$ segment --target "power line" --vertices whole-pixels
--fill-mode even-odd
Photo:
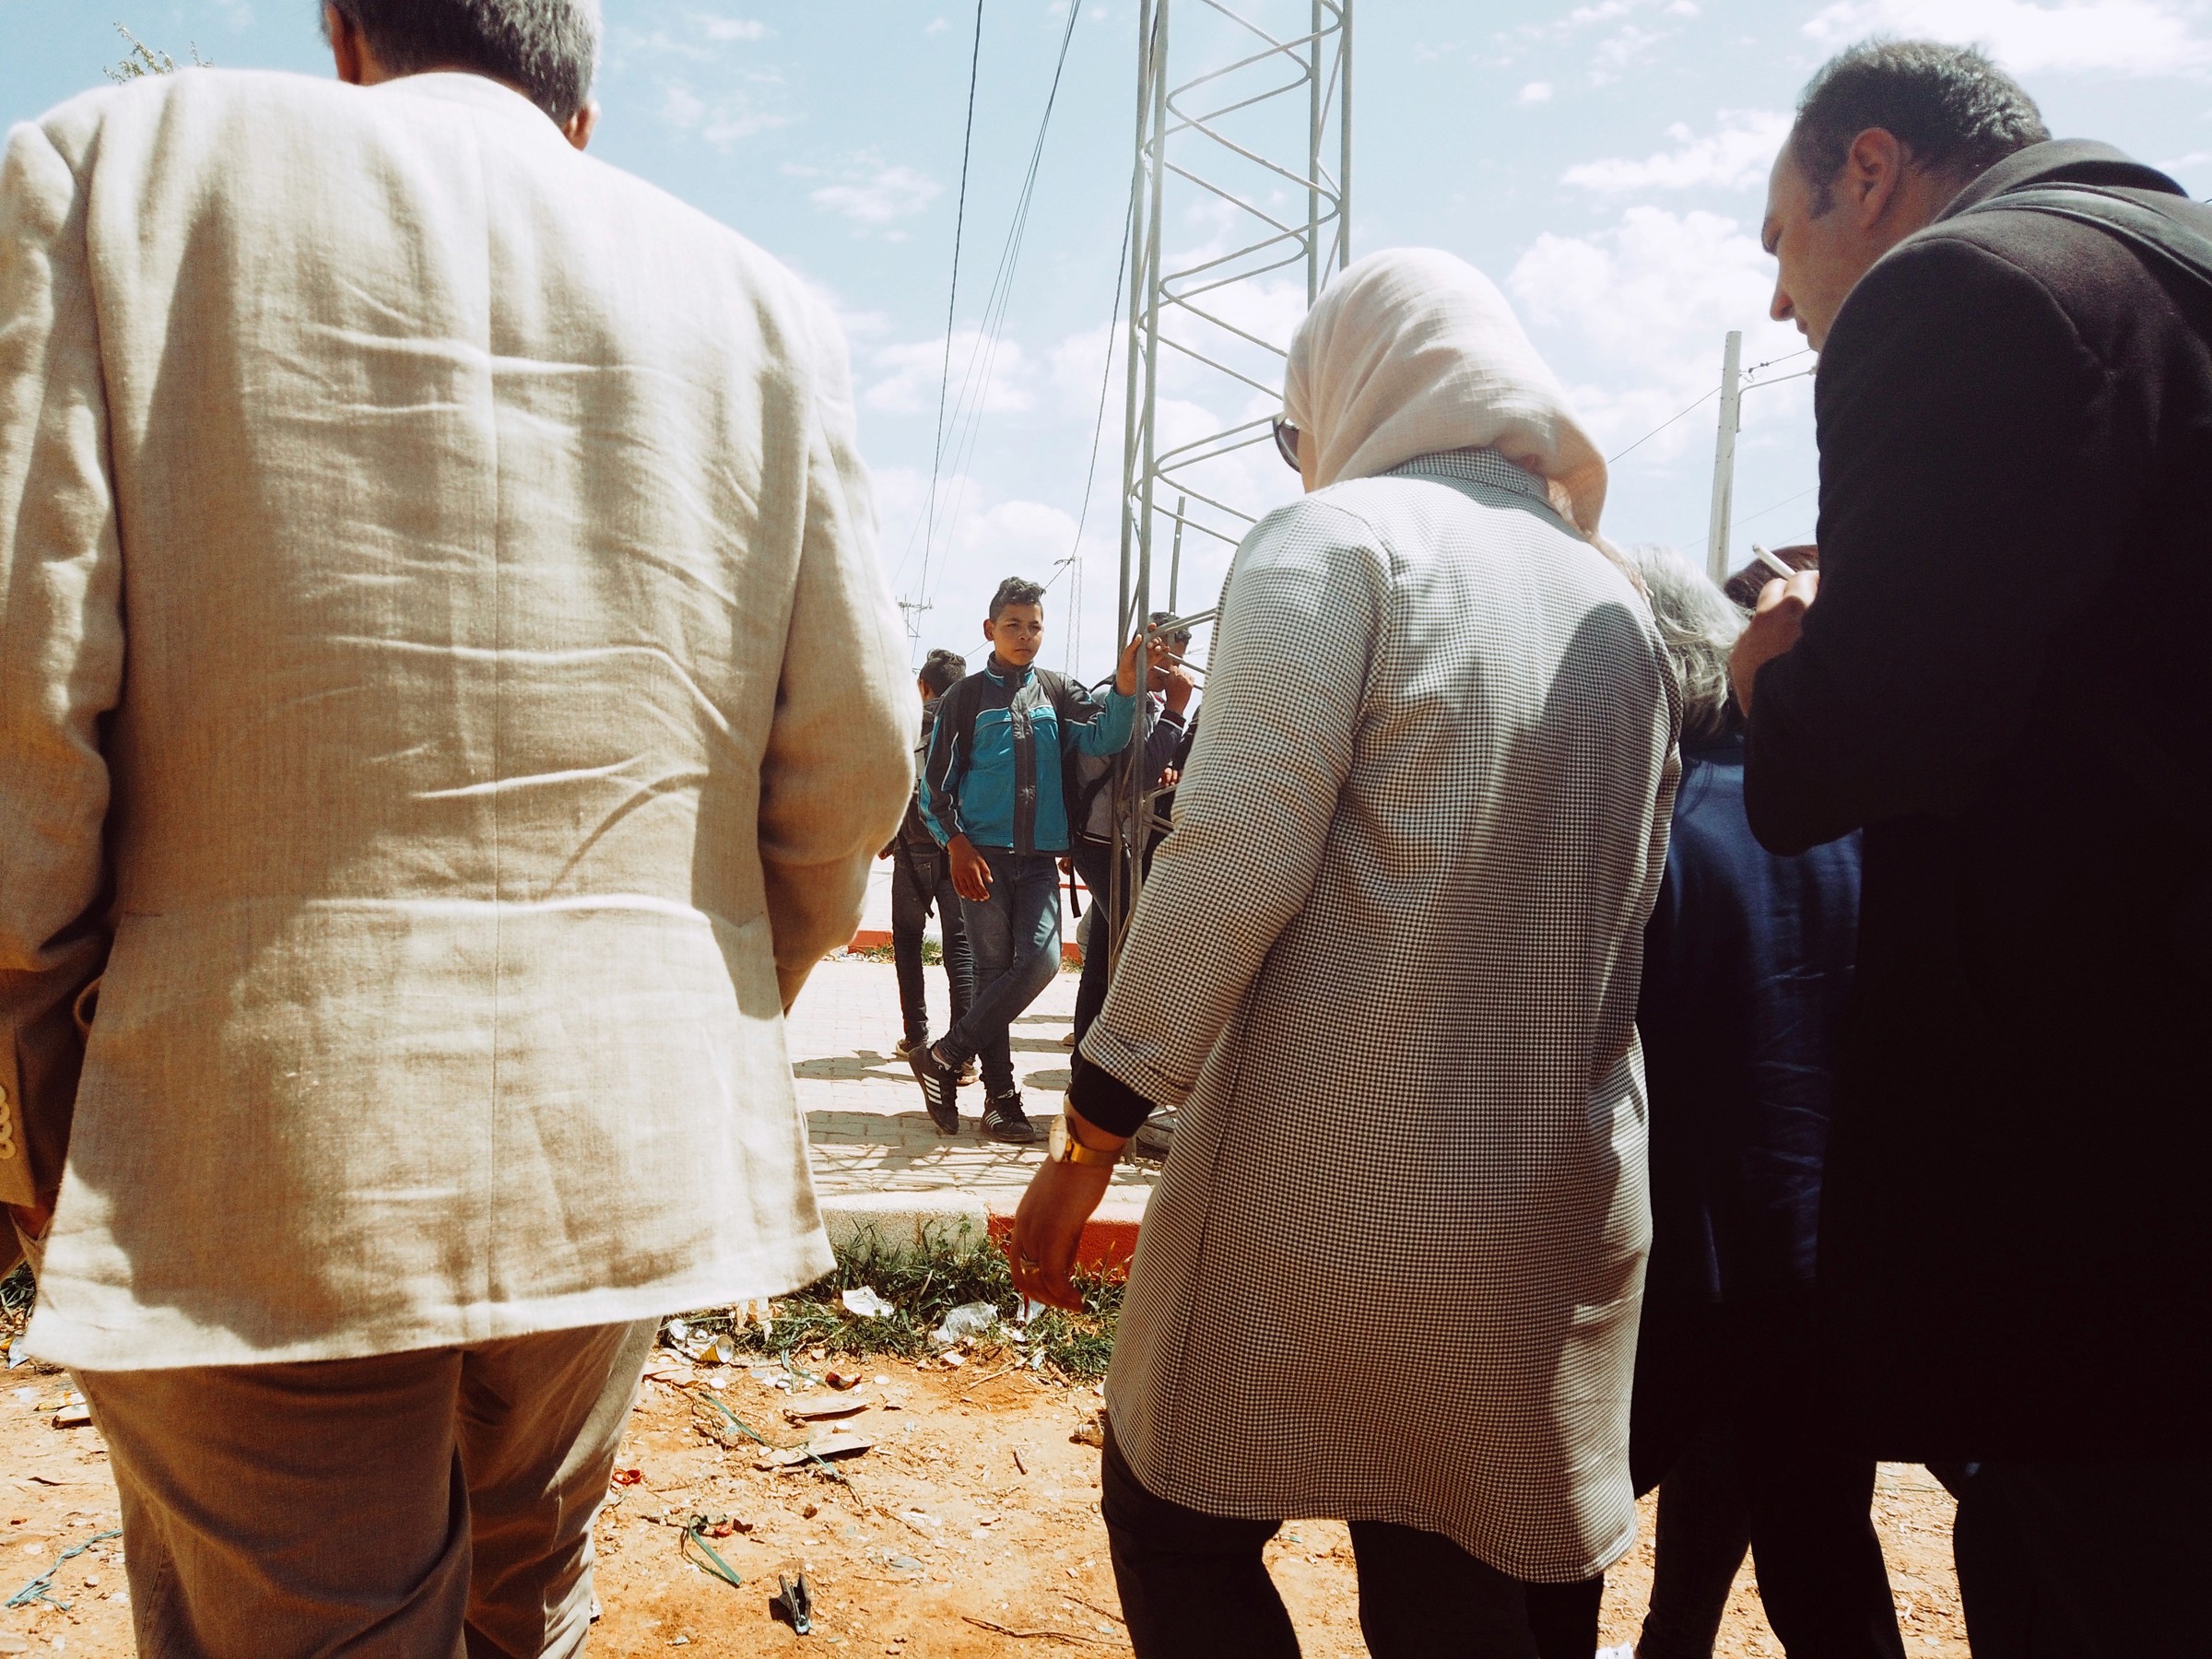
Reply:
[[[1085,487],[1072,553],[1079,557],[1083,534],[1095,486],[1095,469],[1102,441],[1103,426],[1112,371],[1112,330],[1118,319],[1125,281],[1128,247],[1132,233],[1135,206],[1134,186],[1124,221],[1124,232],[1117,260],[1117,281],[1108,324],[1106,359]]]
[[[1695,410],[1704,403],[1717,395],[1717,388],[1704,394],[1694,402],[1655,427],[1621,451],[1606,458],[1608,466]]]
[[[961,479],[960,491],[948,506],[947,515],[955,521],[969,481],[965,471],[980,436],[982,418],[1010,303],[1014,278],[1024,241],[1043,151],[1080,7],[1071,5],[1044,109],[999,265],[986,300],[982,328],[971,356],[960,395],[953,402],[953,476]],[[923,598],[927,601],[928,562],[925,550]]]
[[[1718,394],[1716,389],[1705,393],[1693,402],[1607,459],[1610,465],[1694,411]],[[1750,390],[1753,384],[1773,384],[1784,380],[1803,377],[1796,374],[1777,377],[1769,382],[1750,382],[1747,378],[1760,371],[1807,354],[1813,348],[1806,348],[1754,365],[1740,371],[1746,382],[1738,390]],[[1807,376],[1816,371],[1806,371]]]
[[[983,15],[983,0],[977,0],[963,143],[963,152],[956,213],[956,229],[947,306],[947,322],[930,489],[924,519],[924,558],[920,593],[925,609],[935,516],[935,500],[944,452],[946,412],[961,249],[964,233],[964,216],[972,146],[972,135],[980,67],[980,51]]]
[[[1052,579],[1052,586],[1071,565],[1076,571],[1070,612],[1066,664],[1070,668],[1081,626],[1083,592],[1082,538],[1095,486],[1096,466],[1101,445],[1104,420],[1112,375],[1114,329],[1119,317],[1127,267],[1127,256],[1138,199],[1134,180],[1124,218],[1124,233],[1116,264],[1117,279],[1105,337],[1106,349],[1100,397],[1080,511],[1070,555]]]

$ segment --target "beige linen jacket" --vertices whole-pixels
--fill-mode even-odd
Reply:
[[[639,1317],[782,1290],[829,1268],[781,1022],[810,964],[854,926],[871,856],[897,826],[911,785],[912,681],[880,571],[839,329],[794,277],[734,233],[631,177],[581,155],[519,94],[469,75],[423,75],[366,90],[299,77],[194,70],[82,98],[11,134],[0,182],[0,1086],[6,1089],[0,1200],[60,1191],[29,1346],[74,1367],[127,1369],[360,1356]]]

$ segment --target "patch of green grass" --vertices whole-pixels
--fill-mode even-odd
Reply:
[[[854,1356],[885,1355],[912,1360],[939,1351],[930,1335],[951,1309],[972,1302],[990,1302],[1003,1317],[1012,1317],[1019,1304],[1006,1255],[987,1240],[965,1239],[924,1252],[888,1249],[871,1233],[838,1249],[836,1271],[818,1282],[771,1303],[770,1330],[764,1334],[757,1324],[735,1322],[728,1309],[685,1316],[685,1324],[695,1334],[733,1332],[739,1348],[782,1358],[819,1347]],[[1124,1285],[1119,1277],[1078,1275],[1077,1282],[1086,1306],[1079,1315],[1047,1309],[1031,1319],[1021,1351],[1044,1354],[1046,1367],[1071,1381],[1093,1382],[1105,1375]],[[862,1319],[846,1312],[839,1298],[843,1289],[873,1288],[895,1311],[882,1318]]]

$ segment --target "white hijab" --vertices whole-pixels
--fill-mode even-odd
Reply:
[[[1488,446],[1548,481],[1555,508],[1587,535],[1595,534],[1606,490],[1606,465],[1571,410],[1564,391],[1526,337],[1503,296],[1485,275],[1453,255],[1431,249],[1396,249],[1368,255],[1332,279],[1294,335],[1286,369],[1285,414],[1307,443],[1318,445],[1316,485],[1377,476],[1424,454]]]

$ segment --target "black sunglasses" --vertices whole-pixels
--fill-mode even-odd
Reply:
[[[1293,471],[1301,471],[1298,446],[1300,429],[1288,422],[1286,417],[1277,416],[1273,421],[1273,432],[1276,447],[1285,462]]]

